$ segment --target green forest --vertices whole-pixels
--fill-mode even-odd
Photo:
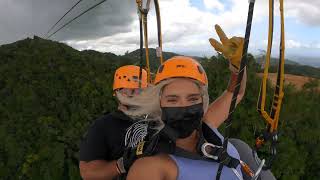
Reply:
[[[116,101],[113,96],[112,89],[113,73],[118,67],[128,64],[139,64],[138,51],[119,56],[109,53],[102,53],[94,51],[78,51],[64,44],[35,37],[34,39],[26,39],[10,44],[0,46],[0,170],[0,179],[6,180],[13,179],[51,180],[63,179],[67,180],[80,179],[78,167],[78,158],[79,144],[88,127],[98,117],[115,109]],[[285,87],[284,103],[280,117],[279,132],[278,155],[271,170],[278,179],[289,180],[315,180],[320,178],[320,117],[319,104],[320,100],[319,81],[313,80],[304,85],[303,89],[298,91],[291,84]],[[254,143],[255,133],[264,128],[265,123],[256,110],[256,106],[261,80],[255,73],[261,70],[254,57],[249,55],[247,92],[244,99],[237,108],[234,116],[232,130],[232,137],[242,139],[252,146]],[[218,55],[208,58],[201,58],[201,62],[206,70],[209,80],[209,92],[211,101],[215,100],[226,88],[228,82],[229,72],[226,61],[222,56]],[[305,72],[297,65],[290,65],[290,72],[305,75],[304,73],[319,74],[319,69]],[[157,62],[154,55],[151,62],[153,71],[156,70]],[[168,52],[165,56],[166,59],[176,54]],[[273,89],[269,87],[269,101],[273,93]]]

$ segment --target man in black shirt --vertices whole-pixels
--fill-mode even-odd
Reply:
[[[80,172],[83,179],[113,179],[125,171],[122,160],[122,156],[124,152],[125,146],[124,142],[126,130],[129,127],[133,124],[134,120],[122,112],[130,107],[130,106],[119,103],[118,110],[97,119],[89,129],[80,147]],[[113,88],[115,95],[119,93],[130,98],[141,91],[139,87],[143,88],[147,87],[147,73],[143,68],[142,71],[141,81],[139,82],[140,67],[131,65],[127,65],[119,68],[115,71]]]

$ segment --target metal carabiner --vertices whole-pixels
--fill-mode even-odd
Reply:
[[[211,143],[205,142],[207,143],[205,143],[201,146],[201,150],[204,156],[211,159],[218,160],[218,156],[211,155],[211,154],[206,151],[208,147],[209,148],[218,148],[223,149],[223,147],[222,146],[218,146]],[[234,168],[231,168],[231,169],[236,176],[237,176],[239,180],[243,180],[243,178],[239,172]]]
[[[218,160],[218,156],[211,155],[211,154],[206,151],[207,147],[214,148],[222,148],[220,149],[224,148],[222,146],[218,146],[211,143],[205,142],[206,143],[202,144],[201,149],[201,151],[205,157],[216,160]]]
[[[237,177],[239,180],[243,180],[243,177],[241,175],[235,168],[231,168],[233,172]]]
[[[261,162],[256,172],[255,171],[255,175],[252,177],[252,180],[257,180],[260,175],[265,164],[265,159],[261,160]]]

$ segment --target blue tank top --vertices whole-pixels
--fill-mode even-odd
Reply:
[[[177,180],[211,180],[215,179],[218,170],[219,164],[220,163],[206,161],[202,160],[195,160],[181,157],[173,155],[169,155],[175,162],[178,168],[178,176]],[[239,179],[232,169],[227,167],[224,167],[222,171],[221,178],[219,179],[224,180],[237,180]],[[227,151],[229,155],[235,158],[240,159],[239,153],[238,153],[236,149],[233,145],[229,143],[228,146]],[[222,135],[219,133],[217,129],[212,129],[220,138],[222,140],[224,139]],[[241,169],[240,164],[236,169],[236,170],[241,177],[242,177]]]

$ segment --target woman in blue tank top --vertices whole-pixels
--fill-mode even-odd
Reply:
[[[202,123],[206,123],[210,127],[212,132],[223,141],[223,136],[215,129],[224,121],[209,121],[205,119],[209,118],[226,119],[228,112],[232,96],[231,92],[227,91],[210,106],[210,109],[217,109],[211,112],[209,117],[207,112],[209,101],[207,87],[208,83],[205,71],[200,64],[191,58],[178,56],[180,57],[174,57],[166,61],[159,69],[156,75],[155,82],[156,86],[149,88],[152,93],[146,91],[141,96],[149,97],[148,93],[152,94],[154,104],[148,103],[143,109],[153,108],[156,107],[160,110],[161,120],[165,127],[173,130],[176,137],[175,146],[185,152],[195,155],[200,155],[197,146],[200,140]],[[195,180],[199,179],[204,180],[210,180],[215,179],[218,171],[219,163],[212,161],[208,161],[201,159],[194,159],[177,156],[173,154],[159,154],[154,156],[146,157],[137,160],[131,167],[127,177],[128,180],[144,179],[165,180]],[[242,179],[241,167],[239,165],[234,168],[224,167],[221,174],[221,179],[235,180]],[[239,155],[236,149],[229,143],[227,151],[230,156],[239,160]],[[241,88],[244,91],[245,86]],[[157,98],[154,92],[157,92]],[[213,105],[217,108],[212,108]],[[155,111],[153,114],[157,114]]]

